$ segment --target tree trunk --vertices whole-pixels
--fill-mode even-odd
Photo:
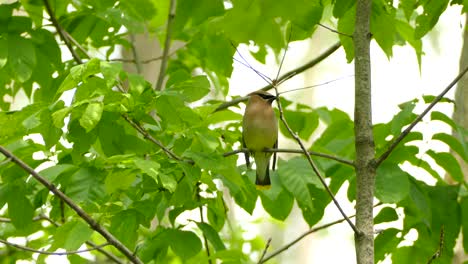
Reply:
[[[374,240],[373,217],[373,207],[374,187],[376,170],[375,169],[375,150],[372,126],[371,89],[370,39],[370,26],[371,0],[357,0],[355,30],[353,37],[355,56],[355,113],[354,117],[355,129],[356,166],[357,188],[356,194],[357,198],[356,205],[356,226],[359,231],[355,236],[357,264],[367,264],[374,263]]]

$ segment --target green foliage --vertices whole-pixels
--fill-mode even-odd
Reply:
[[[332,13],[340,32],[350,35],[354,33],[355,1],[347,0],[325,1],[282,0],[246,1],[178,1],[171,38],[185,44],[168,60],[167,81],[162,91],[155,91],[143,76],[128,72],[123,64],[109,59],[120,49],[131,49],[129,35],[143,33],[156,36],[162,42],[166,35],[165,26],[169,10],[169,1],[140,0],[136,1],[91,0],[50,1],[53,12],[62,28],[77,42],[71,44],[84,63],[72,60],[61,39],[52,28],[43,1],[22,1],[0,5],[0,143],[64,193],[146,263],[206,263],[208,259],[224,263],[250,263],[251,257],[262,253],[265,246],[264,238],[245,239],[243,227],[232,223],[229,198],[251,215],[260,202],[267,214],[278,221],[286,221],[296,202],[308,226],[312,227],[320,221],[331,199],[303,155],[279,160],[277,170],[271,173],[272,186],[271,190],[257,190],[254,184],[255,172],[240,163],[237,156],[223,156],[239,146],[241,116],[236,109],[214,111],[227,97],[233,66],[234,46],[241,43],[256,46],[259,50],[252,53],[257,60],[265,61],[268,50],[280,54],[286,47],[289,37],[292,41],[311,38],[319,22]],[[450,263],[455,240],[461,229],[464,235],[463,247],[468,251],[467,192],[459,162],[448,152],[424,151],[417,146],[424,138],[419,131],[409,133],[377,170],[376,198],[387,205],[374,219],[376,224],[403,220],[402,229],[390,228],[377,235],[375,257],[378,262],[390,254],[394,263],[417,263],[430,257],[438,248],[440,229],[445,229],[444,253],[439,263]],[[0,155],[0,200],[1,216],[12,221],[0,223],[0,238],[27,237],[29,247],[71,251],[79,249],[87,240],[99,245],[105,241],[73,211],[15,164]],[[411,44],[421,65],[422,39],[435,25],[449,1],[400,1],[400,6],[394,7],[387,0],[373,2],[371,22],[372,37],[390,59],[394,45]],[[338,109],[314,108],[281,98],[285,116],[293,131],[308,144],[310,150],[350,160],[355,160],[354,123],[347,114]],[[400,105],[400,110],[389,123],[374,125],[377,155],[384,153],[390,144],[419,115],[415,100]],[[348,200],[355,201],[355,167],[330,159],[313,156],[319,171],[335,194],[347,183]],[[443,122],[455,131],[455,136],[442,133],[435,134],[430,141],[442,142],[467,162],[468,154],[465,131],[444,113],[432,112],[430,122]],[[405,169],[404,163],[414,165],[437,180],[433,187],[416,180],[413,174]],[[19,250],[0,251],[0,259],[8,258],[10,262],[33,259],[32,253]],[[340,39],[349,62],[354,59],[354,46],[352,37],[341,34]],[[457,182],[458,186],[447,186],[433,166],[435,162]],[[15,98],[23,91],[27,98],[20,111],[12,111],[11,98]],[[419,234],[413,247],[398,247],[412,229]],[[67,258],[72,263],[87,263],[86,259],[74,255]],[[279,130],[285,138],[292,138],[282,124]],[[104,262],[105,256],[92,251],[98,262]],[[206,256],[205,236],[212,255]],[[424,96],[425,105],[435,97]],[[466,1],[451,1],[466,7]],[[202,208],[204,222],[197,218]],[[81,48],[86,49],[93,58],[88,58]],[[45,256],[40,256],[37,262],[45,262]],[[247,245],[251,252],[241,251]],[[170,150],[169,155],[159,144]]]

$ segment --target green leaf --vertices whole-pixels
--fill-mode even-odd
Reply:
[[[463,182],[464,178],[463,173],[459,164],[455,157],[449,153],[443,152],[436,152],[432,150],[428,150],[426,153],[431,157],[433,158],[435,162],[445,170],[455,181],[459,182]]]
[[[338,21],[338,25],[337,29],[339,32],[351,35],[354,33],[355,17],[356,9],[355,5],[347,11]],[[342,44],[346,54],[346,58],[348,63],[350,63],[354,58],[354,43],[351,37],[340,35],[339,36],[339,37],[341,44]]]
[[[30,201],[26,196],[25,189],[23,184],[19,185],[14,185],[9,187],[8,198],[7,196],[8,202],[8,214],[13,224],[17,229],[21,230],[26,228],[32,224],[32,220],[34,215],[34,209]]]
[[[6,64],[8,60],[8,40],[2,37],[0,37],[0,69],[4,67]]]
[[[160,164],[155,161],[151,160],[147,160],[136,158],[138,159],[134,159],[134,163],[141,171],[145,173],[151,177],[157,182],[158,182],[158,178],[160,166]]]
[[[40,171],[39,174],[48,180],[52,182],[60,175],[65,173],[70,172],[76,171],[79,167],[75,165],[69,164],[57,164],[59,165],[52,166]]]
[[[104,176],[103,172],[91,167],[90,168],[82,167],[73,174],[66,185],[66,194],[76,202],[87,201],[100,202],[98,201],[106,195],[104,183]]]
[[[62,248],[68,251],[72,251],[76,250],[89,239],[93,232],[93,230],[86,224],[82,221],[78,220],[73,220],[66,223],[58,228],[54,235],[54,241],[52,245],[53,248]]]
[[[77,65],[70,69],[70,73],[64,80],[58,89],[56,94],[60,94],[66,91],[74,88],[81,82],[86,82],[88,77],[101,72],[100,65],[100,59],[93,58],[84,64]]]
[[[57,128],[61,128],[65,126],[64,121],[65,117],[71,112],[72,108],[68,107],[55,111],[52,115],[53,123]]]
[[[261,201],[264,208],[270,215],[276,219],[283,221],[288,217],[292,209],[294,201],[293,195],[286,191],[279,180],[278,173],[274,172],[270,174],[271,178],[271,183],[272,187],[268,190],[260,192]]]
[[[433,135],[432,139],[434,140],[438,140],[445,143],[461,157],[466,161],[468,162],[468,155],[467,151],[463,146],[458,140],[457,138],[451,135],[444,133],[437,133]]]
[[[197,225],[215,249],[217,251],[225,250],[226,248],[218,233],[214,228],[209,225],[205,223],[196,222]]]
[[[371,18],[370,29],[376,41],[388,57],[389,58],[393,56],[392,50],[395,40],[394,40],[396,32],[394,14],[390,14],[387,10],[386,6],[382,6],[384,2],[375,2],[372,6],[372,13]]]
[[[377,171],[375,187],[375,196],[381,201],[385,203],[395,203],[400,201],[408,195],[410,183],[409,182],[407,173],[400,169],[399,164],[391,163],[383,163],[378,167]]]
[[[280,180],[283,186],[301,203],[307,205],[312,205],[312,198],[307,187],[308,184],[313,184],[319,188],[323,188],[323,187],[318,179],[317,175],[315,175],[310,165],[305,158],[300,157],[296,157],[284,162],[282,159],[279,159],[278,168],[278,172]]]
[[[87,133],[89,132],[97,125],[101,118],[104,106],[102,102],[91,102],[93,103],[89,103],[79,121],[80,121],[80,125],[85,129]]]
[[[210,90],[210,84],[206,76],[196,76],[191,79],[183,82],[174,84],[175,85],[166,90],[169,91],[176,91],[180,92],[183,97],[185,101],[190,102],[198,101],[208,94]]]
[[[196,255],[202,249],[202,245],[200,240],[197,235],[192,232],[174,229],[171,229],[169,237],[172,238],[168,241],[171,247],[175,254],[182,258],[184,261]]]
[[[451,127],[452,129],[456,131],[457,130],[457,126],[455,122],[449,117],[445,114],[441,112],[437,111],[432,111],[431,114],[431,120],[437,120],[445,123]]]
[[[36,52],[34,46],[30,40],[19,36],[10,34],[8,37],[8,64],[10,68],[11,72],[15,79],[22,83],[28,81],[31,77],[35,67],[36,67]]]
[[[424,11],[416,19],[415,38],[421,38],[429,32],[437,23],[440,16],[446,9],[450,0],[440,0],[438,1],[423,1],[422,4]]]
[[[461,219],[462,225],[463,247],[466,253],[467,251],[468,253],[468,197],[463,197],[460,202],[461,213],[462,217]]]
[[[140,223],[144,218],[139,212],[133,209],[121,211],[112,217],[111,221],[111,225],[109,229],[110,232],[115,235],[118,240],[119,240],[130,249],[134,249],[136,241],[138,237],[138,230]]]
[[[106,193],[112,194],[118,190],[126,190],[132,185],[135,180],[136,176],[136,174],[133,170],[127,169],[118,169],[120,170],[115,170],[110,172],[107,176],[105,182]]]
[[[352,8],[355,3],[355,1],[351,0],[336,0],[334,5],[333,8],[333,16],[338,19],[339,19],[344,16],[345,13],[351,8]]]
[[[385,222],[390,222],[398,220],[398,216],[394,208],[388,207],[386,207],[382,209],[374,219],[374,224],[377,224]]]
[[[397,236],[401,231],[400,230],[393,228],[389,228],[384,230],[376,237],[375,242],[375,255],[374,260],[376,264],[378,261],[382,261],[385,257],[387,255],[391,252],[397,247],[401,240],[402,239]]]

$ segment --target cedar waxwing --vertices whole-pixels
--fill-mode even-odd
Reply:
[[[277,97],[264,91],[260,90],[249,94],[249,98],[243,118],[243,147],[249,149],[250,154],[252,154],[256,164],[256,184],[258,189],[269,188],[271,185],[269,173],[269,169],[270,159],[273,153],[262,152],[266,148],[277,148],[278,128],[278,122],[274,111],[272,107],[272,103]],[[250,165],[249,154],[246,154],[246,161],[248,167]],[[276,153],[274,153],[273,170],[275,169]]]

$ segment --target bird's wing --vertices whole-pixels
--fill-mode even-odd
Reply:
[[[245,161],[246,159],[246,164],[247,168],[250,168],[250,156],[249,151],[245,152],[244,151]],[[242,137],[242,146],[244,149],[247,148],[244,140],[244,137]]]

